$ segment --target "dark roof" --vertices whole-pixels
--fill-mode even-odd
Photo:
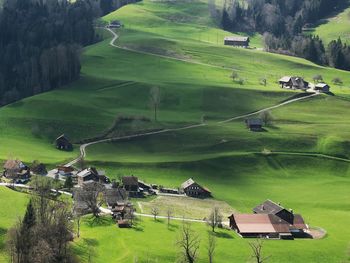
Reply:
[[[318,83],[314,86],[317,88],[320,88],[329,87],[329,85],[325,83]]]
[[[69,141],[68,137],[64,134],[60,135],[59,138],[58,136],[56,140],[61,140],[62,139],[68,141]]]
[[[299,87],[303,87],[307,86],[308,82],[304,81],[303,78],[299,77],[291,77],[291,79],[293,86]]]
[[[265,202],[257,206],[253,209],[253,212],[259,214],[276,214],[283,210],[284,210],[284,206],[283,208],[281,205],[274,202],[270,200],[266,200]]]
[[[308,227],[305,222],[303,218],[300,214],[294,214],[293,227],[295,229],[308,229]]]
[[[134,185],[138,186],[138,177],[132,176],[124,176],[123,178],[122,176],[122,181],[123,185]]]
[[[105,195],[106,203],[110,206],[116,205],[117,203],[121,201],[126,200],[127,196],[127,193],[125,189],[123,188],[117,187],[119,188],[115,188],[107,189],[105,191]]]
[[[263,123],[262,119],[256,118],[252,119],[247,119],[246,122],[248,126],[255,125],[261,125],[262,127]]]

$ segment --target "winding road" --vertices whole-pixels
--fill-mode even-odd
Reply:
[[[131,135],[103,139],[83,144],[80,147],[80,156],[65,165],[67,166],[71,166],[77,163],[82,159],[86,157],[86,150],[89,146],[97,144],[111,142],[121,140],[130,139],[154,135],[191,129],[208,126],[208,123],[202,123],[176,128],[164,129],[162,130]],[[234,117],[221,121],[220,121],[215,124],[222,124],[256,115],[267,110],[275,109],[289,104],[314,97],[320,95],[317,93],[306,96],[289,100],[276,105],[272,106],[246,114]],[[189,61],[184,59],[176,58],[168,56],[155,54],[136,50],[119,46],[116,43],[119,37],[119,35],[109,28],[103,28],[110,32],[113,37],[109,44],[113,47],[130,51],[138,53],[150,55],[159,57],[163,58],[176,60],[188,63],[197,64],[214,67],[222,68],[223,67],[215,66],[198,62]]]

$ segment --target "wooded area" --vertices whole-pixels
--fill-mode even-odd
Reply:
[[[221,23],[223,29],[231,31],[246,32],[258,32],[264,35],[265,46],[268,51],[275,52],[302,57],[322,65],[329,65],[336,68],[350,70],[350,48],[339,40],[333,40],[326,48],[322,40],[317,36],[311,36],[303,34],[303,28],[336,11],[341,9],[347,2],[343,0],[287,0],[283,1],[269,0],[248,0],[246,5],[242,5],[238,0],[229,0],[225,2],[222,14]]]
[[[68,83],[78,78],[80,71],[80,60],[79,55],[80,47],[93,43],[95,39],[93,24],[93,6],[86,1],[77,1],[72,4],[62,1],[9,0],[4,2],[3,9],[0,14],[0,105],[8,104],[22,98],[53,89]]]

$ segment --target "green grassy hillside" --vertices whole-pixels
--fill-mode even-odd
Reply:
[[[37,159],[51,166],[68,161],[78,154],[77,144],[73,153],[57,152],[52,143],[56,136],[65,133],[75,142],[100,135],[112,126],[118,115],[150,118],[146,123],[138,120],[119,124],[112,134],[119,135],[169,127],[178,127],[201,122],[204,117],[208,125],[204,127],[106,144],[95,145],[87,149],[87,162],[102,169],[106,169],[110,177],[116,178],[124,174],[134,174],[149,182],[175,187],[190,177],[194,177],[213,191],[215,198],[225,201],[240,212],[249,212],[253,206],[268,198],[279,201],[304,215],[309,224],[325,228],[329,234],[323,240],[266,241],[266,253],[272,255],[270,262],[280,262],[281,257],[288,262],[341,262],[347,260],[350,232],[344,228],[349,217],[349,197],[350,176],[349,171],[350,109],[350,73],[316,65],[303,59],[262,52],[258,49],[244,49],[225,47],[222,40],[228,33],[217,28],[215,21],[209,18],[207,4],[199,1],[159,2],[146,0],[137,4],[128,5],[106,16],[104,20],[121,20],[126,26],[117,32],[120,36],[116,44],[139,52],[109,46],[112,35],[105,31],[106,39],[85,49],[82,55],[82,74],[79,80],[66,87],[26,99],[0,109],[0,159],[4,160],[10,156],[20,158],[27,162]],[[164,224],[145,219],[136,230],[119,230],[109,221],[104,225],[91,227],[87,218],[82,229],[82,238],[73,245],[82,262],[88,262],[89,253],[94,262],[131,262],[137,257],[141,262],[152,256],[160,262],[173,262],[176,255],[175,241],[178,234],[178,223],[169,231]],[[344,81],[344,86],[332,86],[333,96],[324,95],[272,110],[273,125],[266,128],[266,132],[254,133],[247,131],[242,119],[222,125],[216,122],[277,104],[298,94],[298,92],[282,90],[276,82],[282,75],[300,75],[310,81],[315,74],[321,74],[327,83],[337,76]],[[249,260],[249,243],[229,231],[219,236],[220,247],[217,252],[217,262],[227,262],[228,257],[237,263]],[[161,100],[158,122],[153,121],[153,112],[149,104],[150,89],[155,86],[160,88]],[[194,224],[204,240],[199,262],[205,262],[206,225]],[[230,78],[233,69],[245,83],[241,85]],[[260,48],[260,36],[253,36],[253,46]],[[267,78],[267,86],[260,85],[260,78]],[[329,155],[326,159],[318,154]],[[6,206],[0,203],[0,209]]]
[[[333,16],[328,18],[321,21],[320,20],[320,25],[315,28],[313,32],[313,34],[320,36],[324,41],[327,45],[330,41],[338,39],[339,37],[345,42],[348,44],[350,43],[350,8],[348,8]]]

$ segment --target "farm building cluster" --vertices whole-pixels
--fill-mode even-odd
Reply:
[[[305,81],[302,77],[290,76],[284,76],[278,81],[281,86],[281,88],[287,89],[298,90],[302,90],[310,92],[318,92],[329,93],[330,91],[330,86],[327,84],[322,82],[314,84],[314,83],[309,82]]]
[[[267,201],[255,207],[252,214],[232,214],[229,218],[230,224],[230,228],[236,231],[241,237],[248,238],[265,238],[288,239],[300,238],[309,236],[308,232],[309,228],[300,214],[294,214],[292,210],[286,209],[279,204],[267,199]]]
[[[9,181],[20,184],[27,183],[30,179],[32,175],[46,175],[47,173],[46,166],[42,163],[35,161],[29,165],[25,164],[25,163],[18,159],[9,159],[4,163],[3,167],[3,171],[2,176]]]

